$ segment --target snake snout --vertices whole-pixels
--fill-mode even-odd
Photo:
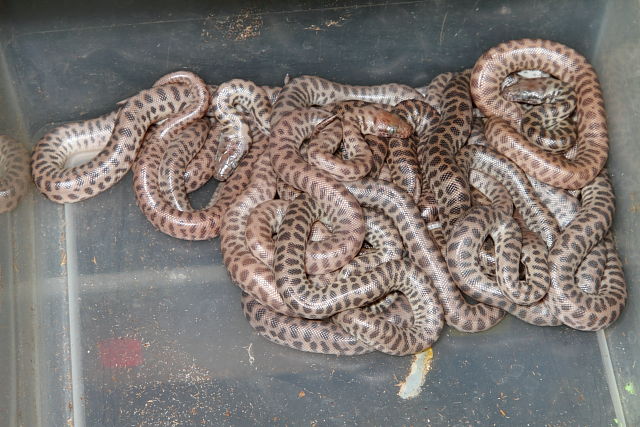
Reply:
[[[236,168],[238,164],[238,156],[234,153],[228,150],[224,150],[216,156],[214,178],[220,181],[226,180]]]
[[[391,137],[408,138],[413,132],[412,126],[399,116],[389,112],[383,111],[378,116],[376,121],[378,132],[380,136]]]

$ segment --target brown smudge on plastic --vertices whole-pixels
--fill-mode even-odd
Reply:
[[[638,214],[640,211],[640,203],[637,198],[635,192],[632,192],[628,197],[628,199],[630,203],[629,211],[634,214]]]
[[[245,10],[235,16],[226,18],[219,23],[218,27],[223,31],[225,38],[237,41],[245,40],[256,37],[260,35],[260,30],[263,25],[263,20],[261,16],[250,10]]]
[[[236,41],[242,41],[258,37],[261,33],[261,29],[264,25],[262,16],[254,10],[248,9],[242,9],[238,15],[222,17],[217,17],[211,13],[204,21],[200,36],[204,41],[208,41],[216,37],[221,32],[224,39]]]

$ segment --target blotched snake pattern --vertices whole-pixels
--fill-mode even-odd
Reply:
[[[565,325],[580,330],[599,330],[612,324],[623,310],[627,297],[622,267],[611,232],[614,207],[613,189],[605,168],[609,146],[604,106],[596,73],[584,57],[567,46],[547,40],[527,39],[505,42],[485,52],[469,70],[440,74],[422,89],[402,85],[352,86],[309,75],[288,80],[282,88],[262,86],[238,78],[212,87],[189,71],[167,74],[149,88],[120,103],[116,111],[91,120],[63,125],[42,136],[33,150],[30,167],[36,187],[50,200],[66,204],[92,197],[114,185],[133,167],[135,198],[140,209],[157,229],[174,237],[193,241],[220,236],[223,259],[233,282],[242,289],[242,308],[251,326],[268,340],[300,350],[350,356],[376,350],[395,355],[418,353],[436,342],[445,324],[467,333],[490,329],[508,313],[528,323],[543,326]],[[7,166],[0,189],[9,181],[24,182],[24,154],[9,139],[0,139],[0,162]],[[213,177],[222,181],[207,207],[192,209],[188,195]],[[0,209],[13,208],[25,184],[0,193]],[[97,153],[92,160],[76,167],[65,167],[69,157],[83,151]],[[536,69],[543,77],[526,78],[517,73]]]
[[[20,199],[26,192],[31,178],[29,168],[29,153],[27,149],[14,139],[5,135],[0,135],[0,213],[8,212],[15,209]]]

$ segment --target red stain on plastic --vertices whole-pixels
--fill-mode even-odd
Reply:
[[[113,338],[100,341],[97,344],[100,355],[100,359],[102,366],[106,368],[129,367],[134,367],[142,365],[143,361],[141,342],[135,339],[127,338]]]

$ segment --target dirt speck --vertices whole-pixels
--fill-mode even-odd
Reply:
[[[342,27],[350,19],[351,15],[349,14],[345,14],[333,19],[325,19],[322,23],[318,24],[312,24],[305,27],[305,30],[316,31],[324,31],[330,28],[335,27]]]
[[[230,17],[225,18],[218,22],[217,28],[222,31],[225,38],[230,40],[241,41],[260,36],[260,31],[264,24],[261,16],[250,10],[243,10],[240,14]]]
[[[498,406],[497,407],[498,411],[502,417],[509,418],[506,411],[502,409]]]
[[[322,31],[325,29],[319,26],[314,24],[315,25],[312,25],[305,27],[305,30],[318,31]]]

